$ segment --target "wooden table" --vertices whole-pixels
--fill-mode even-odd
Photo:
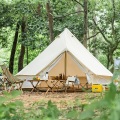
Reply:
[[[41,84],[43,82],[47,82],[49,80],[28,80],[31,84],[33,88],[32,87],[31,94],[34,90],[38,92],[40,90],[37,88],[38,84]],[[35,83],[37,84],[34,84]]]
[[[51,85],[52,83],[51,87],[47,82],[48,88],[45,94],[47,95],[47,93],[51,90],[53,92],[54,92],[54,88],[59,88],[59,85],[56,84],[59,82],[64,86],[65,86],[65,80],[52,80]]]
[[[55,87],[59,87],[60,86],[56,84],[59,82],[64,85],[62,86],[64,86],[65,80],[52,80],[51,85],[49,85],[48,80],[28,80],[31,84],[33,88],[32,87],[31,94],[33,91],[37,91],[38,93],[39,90],[37,86],[38,86],[39,83],[39,86],[42,82],[46,82],[46,84],[48,88],[45,93],[46,96],[47,94],[50,90],[53,92],[55,91],[53,90]],[[35,83],[35,84],[34,85],[34,83]]]

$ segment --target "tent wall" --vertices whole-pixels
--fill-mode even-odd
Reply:
[[[112,77],[110,76],[100,76],[92,75],[92,83],[95,84],[101,84],[105,85],[106,84],[110,84],[111,82]]]
[[[74,76],[85,77],[85,73],[80,69],[72,58],[73,57],[69,55],[71,54],[67,53],[67,59],[66,72],[66,76]]]
[[[24,80],[24,79],[29,80],[33,79],[34,76],[32,75],[17,75],[16,77],[21,79]]]
[[[26,75],[22,75],[24,76],[17,76],[17,78],[24,79],[26,79],[25,83],[24,81],[22,88],[32,88],[32,87],[31,83],[26,80],[31,80],[32,80],[34,76]]]

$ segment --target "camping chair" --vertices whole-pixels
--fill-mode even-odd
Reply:
[[[74,93],[75,91],[75,85],[78,85],[78,88],[80,84],[80,80],[75,76],[70,76],[72,77],[68,77],[66,81],[66,85],[65,83],[66,87],[65,92],[67,92],[67,89],[71,87],[69,86],[72,86]]]
[[[8,85],[9,88],[10,86],[9,93],[12,89],[16,89],[15,88],[19,90],[23,90],[22,89],[23,82],[26,80],[22,80],[18,78],[17,77],[12,75],[9,70],[5,65],[0,65],[2,69],[3,73],[3,75],[7,76],[6,77],[6,81],[5,79],[6,87]]]

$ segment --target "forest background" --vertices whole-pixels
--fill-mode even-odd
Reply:
[[[55,38],[58,35],[65,29],[63,28],[68,28],[83,44],[101,63],[113,72],[113,68],[114,58],[119,57],[120,55],[120,10],[120,4],[119,0],[0,0],[0,64],[4,63],[8,65],[11,73],[15,74],[19,71],[31,61],[51,43]]]

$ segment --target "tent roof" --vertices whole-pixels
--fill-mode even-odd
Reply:
[[[97,75],[108,76],[112,76],[112,73],[107,69],[91,54],[77,39],[66,27],[65,30],[57,37],[56,38],[45,50],[41,53],[31,62],[24,68],[16,75],[37,75],[39,73],[51,63],[62,53],[65,51],[69,51],[76,59],[79,63],[85,66],[88,70]]]

